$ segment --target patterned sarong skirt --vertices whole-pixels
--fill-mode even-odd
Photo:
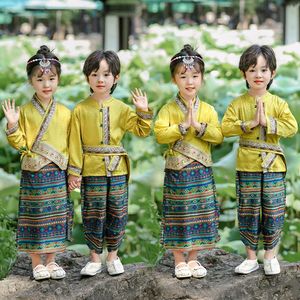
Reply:
[[[21,176],[19,205],[17,235],[17,245],[19,251],[41,254],[48,253],[60,252],[64,250],[66,246],[65,244],[66,240],[70,239],[72,226],[73,208],[72,204],[68,197],[66,171],[60,170],[55,164],[51,163],[41,169],[37,172],[25,171],[23,170]]]
[[[162,231],[162,236],[161,243],[167,249],[179,250],[180,249],[192,250],[209,249],[213,248],[215,244],[219,239],[218,230],[219,206],[216,199],[215,186],[211,167],[210,169],[197,162],[193,162],[180,171],[165,169],[163,208]]]

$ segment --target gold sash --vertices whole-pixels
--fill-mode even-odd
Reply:
[[[105,164],[107,175],[108,176],[112,176],[112,172],[116,170],[120,162],[121,158],[121,156],[125,156],[126,163],[127,165],[128,173],[129,175],[130,169],[130,165],[127,152],[126,151],[122,146],[114,146],[110,145],[98,146],[93,146],[83,145],[83,152],[85,153],[96,154],[100,154],[104,155]]]
[[[284,160],[285,165],[286,163],[284,155],[283,150],[280,145],[268,143],[266,142],[258,142],[251,140],[244,139],[240,139],[239,143],[240,147],[254,149],[262,150],[262,163],[261,165],[263,169],[263,172],[268,172],[269,169],[275,160],[275,159],[277,155],[281,155]]]
[[[192,162],[195,161],[201,162],[200,163],[207,167],[212,166],[212,162],[211,155],[203,152],[199,149],[188,143],[181,140],[176,141],[171,149],[179,153],[179,155],[174,156],[168,155],[166,159],[166,162],[165,169],[180,170]]]

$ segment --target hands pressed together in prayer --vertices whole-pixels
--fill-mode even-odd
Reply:
[[[251,121],[250,128],[253,128],[259,125],[266,127],[267,126],[267,122],[265,114],[264,104],[262,99],[261,97],[257,97],[256,100],[256,108],[255,119]]]
[[[182,123],[181,124],[186,130],[191,127],[195,128],[198,131],[202,130],[201,129],[201,123],[198,122],[196,117],[195,114],[195,110],[193,109],[193,105],[192,101],[190,101],[187,108],[188,108],[188,110],[185,116],[185,121]]]

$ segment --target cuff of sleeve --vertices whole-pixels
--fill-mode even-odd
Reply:
[[[153,119],[153,110],[149,108],[148,107],[148,111],[145,111],[137,110],[136,113],[140,118],[147,120]]]
[[[68,174],[74,175],[76,176],[80,176],[81,174],[81,169],[78,168],[74,166],[69,165],[68,168]]]
[[[277,134],[277,122],[275,118],[271,117],[267,118],[267,133],[270,134]]]
[[[5,130],[7,136],[8,136],[14,133],[18,130],[19,126],[17,122],[13,127],[10,128]]]
[[[182,124],[179,124],[178,126],[179,132],[180,130],[181,135],[186,135],[188,131],[186,128],[184,128]]]
[[[200,137],[199,138],[203,136],[205,132],[207,127],[207,123],[201,123],[200,122],[201,126],[199,131],[196,131],[196,137]]]
[[[241,128],[244,133],[248,133],[251,132],[250,123],[249,121],[242,121],[240,127],[241,125]]]

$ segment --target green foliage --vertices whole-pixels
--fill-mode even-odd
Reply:
[[[140,36],[139,43],[129,50],[119,52],[122,67],[121,76],[114,96],[131,105],[131,89],[141,88],[147,92],[150,105],[156,114],[163,105],[175,96],[176,88],[172,83],[169,68],[169,59],[187,43],[197,48],[204,58],[206,71],[204,77],[204,84],[198,96],[214,106],[221,118],[231,100],[246,90],[245,83],[238,69],[238,62],[241,51],[252,43],[267,44],[276,44],[269,31],[258,32],[254,35],[241,31],[230,31],[224,27],[213,28],[204,26],[180,29],[170,26],[163,27],[155,25],[150,27],[147,33]],[[128,134],[124,137],[124,146],[128,151],[131,161],[131,176],[129,188],[129,219],[126,231],[126,237],[120,251],[125,263],[143,261],[154,265],[164,251],[159,244],[164,160],[163,156],[166,146],[157,144],[153,135],[145,139],[141,139]],[[27,82],[25,68],[26,62],[42,44],[48,44],[61,59],[63,68],[60,85],[56,93],[56,99],[71,108],[89,94],[89,89],[81,70],[82,62],[90,51],[85,43],[79,42],[70,47],[68,41],[58,42],[26,37],[18,37],[0,40],[1,55],[6,58],[0,60],[0,100],[14,97],[19,106],[31,98],[33,92]],[[244,249],[238,233],[236,217],[235,182],[235,161],[237,146],[237,138],[226,138],[222,144],[213,148],[214,174],[221,211],[220,220],[220,231],[221,239],[218,246],[233,252],[244,254]],[[18,202],[19,154],[9,147],[3,129],[0,133],[0,202],[0,210],[1,246],[3,240],[5,247],[1,247],[0,264],[2,275],[8,270],[15,254],[14,231]],[[299,260],[300,188],[299,168],[300,164],[300,133],[294,137],[282,141],[286,155],[288,167],[287,180],[287,212],[283,235],[279,250],[282,257],[287,260]],[[287,101],[300,125],[300,90],[299,86],[300,72],[299,53],[290,46],[275,47],[276,54],[279,59],[279,69],[270,90]],[[69,247],[88,255],[82,228],[80,193],[76,191],[71,194],[75,209],[73,240]],[[0,111],[1,126],[4,130],[5,122]]]
[[[12,265],[15,259],[16,255],[15,229],[16,225],[12,219],[8,217],[7,212],[0,205],[0,246],[1,244],[0,251],[0,279],[4,278],[8,272]]]

